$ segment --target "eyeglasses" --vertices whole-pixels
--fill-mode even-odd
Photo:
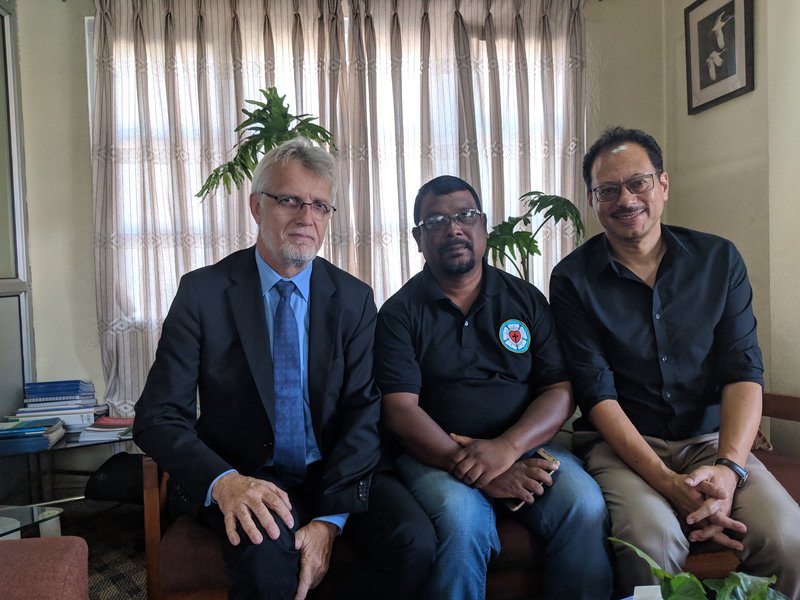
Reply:
[[[478,218],[482,213],[479,209],[472,208],[462,210],[450,215],[441,215],[435,214],[427,217],[416,223],[418,227],[424,227],[431,232],[444,228],[452,222],[456,222],[462,226],[470,226],[474,225]]]
[[[259,192],[263,195],[268,197],[274,201],[279,209],[287,213],[299,213],[304,206],[310,206],[314,220],[321,221],[327,219],[336,211],[337,208],[325,202],[319,201],[305,202],[293,196],[275,195],[265,192]]]
[[[607,202],[617,199],[623,186],[632,194],[641,194],[651,190],[654,186],[654,178],[657,173],[645,173],[647,174],[638,175],[627,180],[619,184],[604,184],[596,187],[590,190],[598,202]]]

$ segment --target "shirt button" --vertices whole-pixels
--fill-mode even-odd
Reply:
[[[667,356],[662,356],[661,360],[663,361],[661,362],[666,362],[667,360]]]
[[[464,326],[467,327],[469,326],[469,322],[467,319],[464,323]]]
[[[668,399],[671,398],[671,394],[670,392],[666,392],[664,395],[664,397]]]
[[[655,314],[655,319],[658,320],[660,319],[660,314],[658,313]]]

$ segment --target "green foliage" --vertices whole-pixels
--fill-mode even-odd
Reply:
[[[609,540],[623,545],[647,562],[652,572],[659,579],[663,600],[706,600],[711,597],[720,600],[789,600],[785,595],[768,587],[776,581],[775,575],[769,578],[753,576],[738,572],[732,572],[724,580],[712,579],[701,581],[691,573],[681,572],[673,575],[665,571],[647,554],[632,544],[611,536]],[[709,596],[707,590],[713,594]]]
[[[529,260],[532,256],[541,254],[536,237],[539,232],[551,218],[555,224],[562,220],[572,222],[579,242],[584,233],[584,226],[578,209],[571,201],[561,196],[549,195],[539,191],[532,191],[522,195],[520,199],[527,210],[523,215],[509,218],[493,227],[487,239],[487,251],[494,266],[501,266],[503,259],[509,259],[522,279],[528,280]],[[530,227],[534,216],[544,212],[541,224],[532,232],[525,228]]]
[[[246,100],[246,103],[257,107],[251,110],[241,109],[246,117],[235,129],[240,137],[235,156],[228,162],[215,168],[196,195],[204,199],[208,194],[212,193],[222,184],[229,195],[232,186],[240,187],[245,179],[251,179],[253,170],[261,156],[270,149],[293,137],[301,135],[320,144],[331,144],[331,133],[323,127],[314,123],[315,118],[309,115],[290,115],[284,96],[279,96],[275,87],[260,90],[266,101]]]

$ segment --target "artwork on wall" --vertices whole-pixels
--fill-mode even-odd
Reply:
[[[684,10],[688,113],[695,114],[748,92],[754,90],[753,55],[753,0],[698,0]]]

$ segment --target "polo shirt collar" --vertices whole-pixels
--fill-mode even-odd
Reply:
[[[489,265],[485,256],[482,260],[483,267],[482,270],[481,291],[480,295],[485,296],[493,296],[502,293],[505,284],[497,272],[497,270]],[[427,263],[425,263],[422,270],[423,290],[426,303],[431,303],[443,299],[451,302],[441,289],[435,279]]]

